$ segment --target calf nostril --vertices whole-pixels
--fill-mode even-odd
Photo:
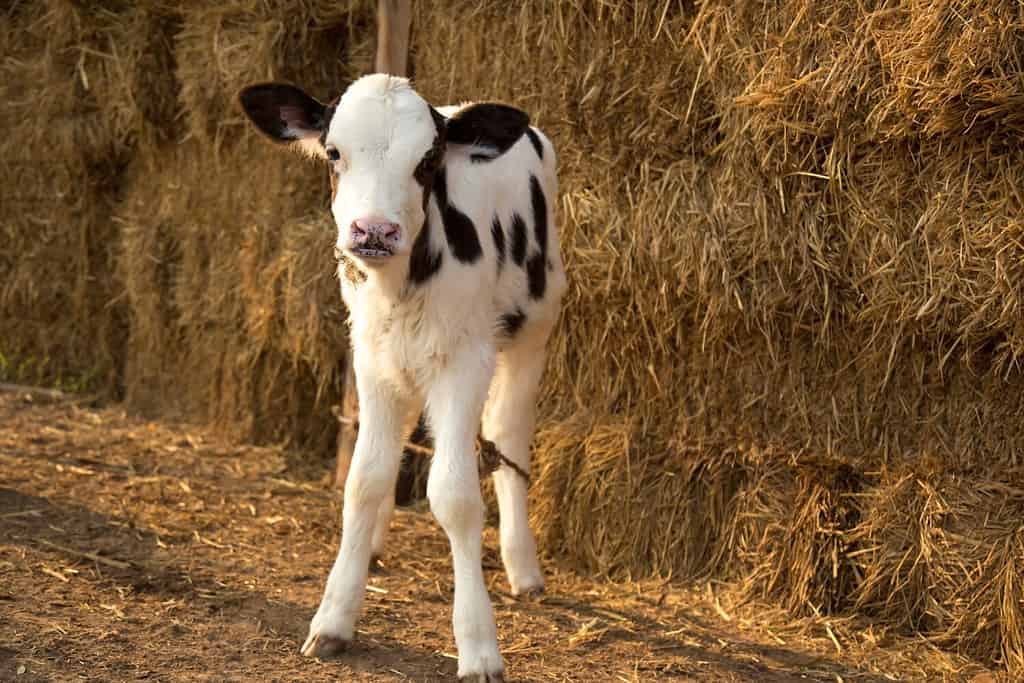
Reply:
[[[400,231],[396,225],[387,229],[385,233],[385,238],[388,239],[394,240],[398,238]]]

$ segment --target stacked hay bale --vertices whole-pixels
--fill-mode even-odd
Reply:
[[[857,610],[877,617],[879,625],[917,629],[935,641],[1019,672],[1024,666],[1024,623],[1021,618],[1024,490],[1020,465],[1024,344],[1024,8],[1013,0],[861,3],[852,1],[484,3],[418,4],[414,45],[420,88],[435,101],[496,97],[522,105],[552,135],[561,153],[563,247],[573,284],[549,369],[534,507],[548,552],[610,576],[645,574],[728,577],[799,610]]]
[[[119,273],[124,283],[130,321],[125,378],[127,400],[138,409],[180,413],[212,420],[243,436],[259,440],[284,440],[325,453],[331,448],[337,425],[328,408],[340,391],[345,321],[333,273],[333,229],[325,204],[330,191],[321,168],[272,147],[245,124],[234,100],[237,90],[251,82],[277,79],[299,83],[326,99],[372,60],[373,2],[300,2],[189,3],[180,7],[173,49],[174,71],[159,76],[177,81],[181,136],[140,150],[127,172],[126,189],[116,214],[121,230]]]
[[[0,88],[6,134],[2,142],[3,229],[8,245],[0,259],[0,376],[94,388],[126,398],[135,409],[212,420],[248,438],[285,440],[329,453],[337,426],[327,407],[337,399],[344,337],[343,314],[332,274],[332,226],[323,210],[328,192],[323,172],[260,141],[243,122],[233,100],[238,89],[251,81],[275,78],[300,81],[322,97],[336,93],[352,76],[370,68],[375,4],[371,1],[128,3],[84,4],[65,0],[15,4],[4,10]]]
[[[145,100],[132,97],[147,70],[161,66],[149,60],[148,49],[166,42],[169,28],[161,15],[140,10],[125,2],[101,8],[58,0],[33,3],[12,3],[0,12],[0,102],[0,121],[5,132],[0,144],[0,203],[3,207],[2,231],[5,247],[0,255],[0,375],[22,381],[55,383],[71,387],[116,390],[124,341],[124,308],[117,299],[113,268],[118,232],[110,218],[132,150],[139,139],[172,117],[166,89],[151,83]]]

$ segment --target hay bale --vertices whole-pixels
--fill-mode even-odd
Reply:
[[[126,369],[127,398],[137,409],[165,413],[170,411],[215,422],[235,433],[259,440],[286,440],[323,451],[329,448],[336,427],[328,408],[337,399],[345,338],[344,317],[334,274],[333,245],[336,233],[327,212],[308,213],[317,202],[309,195],[326,193],[325,180],[312,168],[296,170],[296,162],[267,145],[235,146],[244,163],[232,154],[221,167],[203,155],[206,145],[196,140],[139,160],[117,217],[122,229],[121,275],[124,280],[131,320]],[[244,183],[237,177],[240,167],[248,168]],[[211,173],[223,181],[210,182]]]
[[[985,659],[1014,671],[1021,671],[1024,661],[1022,646],[1021,563],[1024,558],[1024,539],[1019,521],[1024,510],[1024,489],[989,479],[950,476],[932,461],[909,471],[884,473],[877,485],[865,492],[861,521],[849,539],[861,549],[854,559],[863,579],[853,592],[858,608],[897,628],[916,631],[957,652]]]
[[[248,127],[235,102],[236,93],[243,87],[256,81],[281,80],[298,83],[309,92],[323,99],[337,95],[353,77],[372,71],[375,3],[370,0],[331,1],[325,0],[303,0],[299,2],[252,0],[235,0],[226,3],[208,2],[191,3],[182,8],[183,27],[176,37],[176,75],[181,84],[181,105],[187,120],[188,134],[220,144],[238,139]]]
[[[324,205],[328,187],[318,171],[267,146],[247,129],[233,102],[236,90],[255,79],[280,78],[301,81],[322,97],[336,93],[371,60],[373,2],[233,3],[108,3],[102,7],[54,0],[5,10],[3,80],[5,139],[2,185],[30,190],[5,217],[4,229],[12,248],[0,257],[0,306],[7,331],[0,343],[7,374],[46,382],[67,375],[96,377],[116,394],[123,390],[142,409],[216,421],[250,437],[307,443],[327,453],[334,426],[326,409],[338,387],[337,364],[345,343],[330,251],[332,228],[309,212]]]
[[[541,458],[534,470],[535,485],[531,492],[531,503],[542,546],[555,556],[570,556],[586,570],[616,578],[630,578],[636,573],[670,576],[704,577],[723,570],[730,544],[722,537],[735,513],[735,497],[751,471],[736,452],[691,451],[681,458],[672,447],[652,441],[629,419],[611,421],[585,412],[568,421],[544,427],[538,435],[540,453],[558,452],[559,458]]]
[[[5,102],[0,118],[5,134],[0,144],[3,226],[6,248],[0,256],[0,325],[6,332],[0,340],[0,356],[7,360],[4,374],[31,381],[118,391],[124,332],[123,311],[118,304],[118,288],[112,277],[117,229],[109,221],[126,163],[135,145],[169,120],[165,104],[174,94],[160,79],[140,78],[140,71],[168,56],[171,27],[149,8],[117,3],[102,8],[56,0],[38,3],[16,3],[5,10],[0,35],[0,97]]]
[[[335,229],[325,208],[330,189],[321,169],[270,145],[246,126],[233,98],[241,87],[256,80],[279,79],[299,82],[323,99],[339,92],[370,58],[374,3],[194,2],[181,8],[174,48],[175,75],[180,87],[179,111],[187,143],[159,144],[142,150],[130,169],[130,182],[116,214],[122,231],[119,271],[124,280],[131,320],[125,378],[127,396],[133,405],[149,412],[174,412],[218,424],[243,438],[284,441],[324,454],[332,452],[337,425],[328,408],[338,400],[346,336],[332,253]]]

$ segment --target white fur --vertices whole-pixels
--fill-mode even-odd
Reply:
[[[402,446],[420,409],[424,409],[434,435],[435,451],[428,482],[429,505],[451,542],[455,579],[453,622],[459,654],[458,675],[484,680],[503,672],[493,615],[481,567],[481,535],[484,517],[474,444],[483,417],[483,433],[506,456],[528,471],[537,390],[543,368],[545,343],[555,321],[566,282],[558,248],[554,209],[557,193],[554,149],[542,134],[543,162],[525,135],[502,156],[487,163],[471,163],[467,146],[450,145],[445,156],[449,200],[475,224],[484,256],[470,265],[456,261],[445,239],[441,214],[433,197],[428,206],[432,246],[443,253],[440,271],[420,287],[407,281],[409,251],[424,221],[422,189],[413,178],[413,169],[434,140],[435,128],[426,103],[401,79],[378,75],[362,78],[347,90],[331,123],[325,145],[339,149],[339,188],[331,209],[339,226],[338,248],[349,248],[349,225],[359,217],[376,216],[401,225],[402,237],[396,255],[379,265],[358,264],[366,279],[357,283],[341,274],[343,298],[348,308],[360,407],[360,429],[345,490],[341,547],[303,652],[316,654],[318,640],[352,637],[363,598],[370,554],[382,550]],[[541,590],[544,582],[527,516],[526,483],[508,467],[500,467],[494,476],[500,511],[502,557],[513,593]],[[512,262],[510,226],[515,212],[527,223],[528,257],[537,251],[529,184],[531,173],[541,182],[548,210],[547,287],[541,300],[529,299],[524,269]],[[510,340],[499,333],[498,318],[518,308],[527,315],[525,325]],[[507,234],[505,263],[499,274],[490,226],[497,214]],[[440,109],[450,116],[458,107]]]

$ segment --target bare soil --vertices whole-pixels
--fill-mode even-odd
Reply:
[[[0,681],[426,681],[455,679],[455,647],[450,627],[452,582],[447,542],[426,508],[404,509],[396,515],[388,552],[373,575],[355,645],[339,658],[323,661],[304,658],[298,652],[336,550],[340,526],[340,498],[328,487],[330,463],[315,462],[287,449],[239,445],[196,426],[151,422],[126,416],[120,408],[95,408],[74,402],[0,392]],[[544,558],[549,587],[540,600],[518,600],[509,595],[499,558],[494,528],[486,531],[484,564],[494,603],[509,681],[786,681],[999,680],[981,667],[937,651],[920,642],[879,632],[867,622],[826,618],[793,619],[766,606],[733,600],[728,586],[678,584],[661,581],[614,583],[580,577],[560,558]]]

